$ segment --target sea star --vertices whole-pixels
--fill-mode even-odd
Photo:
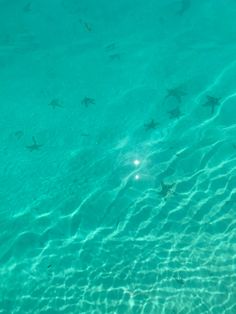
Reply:
[[[154,122],[156,121],[152,119],[149,123],[145,124],[144,125],[144,126],[146,130],[147,131],[156,129],[159,124],[158,122]]]
[[[180,104],[182,101],[182,97],[186,95],[186,91],[185,93],[181,88],[177,87],[175,88],[169,89],[167,90],[167,94],[165,98],[166,99],[170,97],[171,97],[175,98]]]
[[[183,115],[180,110],[179,107],[175,107],[175,108],[169,111],[168,110],[169,116],[171,119],[177,119],[181,117]]]
[[[62,108],[63,107],[60,103],[58,99],[53,99],[48,105],[52,107],[54,109],[58,107],[58,108]]]
[[[26,146],[26,148],[28,148],[31,152],[36,150],[40,150],[38,149],[40,148],[44,145],[37,144],[35,137],[32,137],[33,144],[31,145]]]
[[[191,0],[182,0],[181,3],[181,7],[179,11],[178,12],[179,15],[182,15],[190,8],[191,4]]]
[[[207,99],[205,103],[204,102],[203,106],[210,106],[211,108],[211,113],[213,114],[215,109],[215,105],[216,106],[220,105],[220,102],[221,98],[217,98],[212,96],[207,95],[207,97],[206,95]]]
[[[183,278],[179,275],[175,275],[174,277],[176,282],[180,285],[183,285],[185,283]]]
[[[118,53],[114,53],[116,54],[112,54],[109,56],[110,60],[115,61],[116,60],[120,60],[121,58],[120,54]]]
[[[21,139],[24,134],[25,133],[21,130],[17,131],[14,133],[14,135],[18,140]]]
[[[91,26],[88,22],[81,20],[80,21],[80,22],[88,32],[91,32],[92,31],[92,27]]]
[[[95,100],[91,98],[87,97],[85,97],[81,102],[81,104],[85,106],[86,107],[87,107],[92,104],[95,104]]]
[[[115,49],[116,48],[116,44],[114,43],[112,43],[110,44],[105,47],[106,51],[110,51]]]
[[[172,192],[173,192],[173,190],[174,184],[165,184],[162,180],[161,185],[161,189],[158,194],[165,198],[167,196]]]
[[[31,7],[32,3],[30,2],[29,2],[23,7],[23,11],[27,13],[31,11]]]

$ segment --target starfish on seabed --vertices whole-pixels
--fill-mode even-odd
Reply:
[[[31,145],[26,146],[26,148],[30,150],[32,152],[33,151],[38,150],[44,145],[39,144],[38,145],[34,136],[32,138],[33,144]]]
[[[22,130],[18,130],[20,131],[16,131],[14,134],[14,135],[17,139],[18,140],[19,140],[23,137],[24,133]]]
[[[144,124],[144,126],[146,130],[147,131],[156,129],[159,124],[160,123],[156,122],[153,118],[149,123]]]
[[[30,2],[29,2],[23,7],[23,11],[27,13],[31,11],[31,7],[32,3]]]
[[[81,26],[82,24],[86,31],[87,30],[89,32],[90,32],[92,31],[92,27],[91,26],[88,22],[81,20],[80,19]]]
[[[60,103],[59,99],[55,99],[51,100],[51,101],[48,105],[52,107],[54,109],[59,108],[63,108],[63,107]]]
[[[173,192],[173,188],[175,184],[165,184],[162,180],[161,185],[161,190],[157,193],[164,198],[166,198],[169,194]]]
[[[110,51],[115,49],[116,48],[116,44],[114,43],[110,43],[112,44],[109,44],[105,47],[106,51]]]
[[[180,285],[183,285],[185,282],[183,278],[178,274],[179,275],[175,275],[174,278],[176,282]]]
[[[211,107],[211,113],[214,114],[215,108],[215,107],[220,105],[221,98],[219,98],[207,95],[207,97],[206,95],[207,99],[205,103],[202,105],[205,106]]]
[[[88,107],[90,105],[95,104],[95,100],[92,98],[88,97],[84,97],[84,98],[81,102],[81,104],[85,106],[86,107]]]
[[[116,54],[112,54],[109,56],[110,60],[115,61],[116,60],[120,60],[121,59],[121,55],[118,53],[114,53]]]
[[[176,107],[173,109],[168,111],[168,112],[170,119],[177,119],[181,117],[183,115],[179,108],[180,107]]]
[[[175,88],[167,89],[167,96],[166,94],[165,100],[171,97],[175,98],[179,104],[180,103],[182,102],[182,97],[184,97],[187,93],[180,88],[181,87],[177,87]]]
[[[179,11],[178,10],[178,15],[182,15],[190,8],[191,4],[191,0],[182,0],[181,3],[181,7]]]

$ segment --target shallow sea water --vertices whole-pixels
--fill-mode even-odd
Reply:
[[[19,1],[0,0],[0,276],[0,314],[32,313],[37,314],[75,313],[150,314],[232,314],[236,313],[236,63],[236,2],[232,0],[118,0],[81,0]]]

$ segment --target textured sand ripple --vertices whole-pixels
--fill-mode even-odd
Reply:
[[[181,8],[179,1],[138,1],[134,4],[124,0],[113,3],[71,0],[44,4],[34,0],[20,8],[20,3],[16,4],[5,1],[1,2],[0,63],[1,73],[0,104],[0,228],[0,314],[108,313],[117,314],[232,314],[236,313],[236,158],[235,87],[236,69],[234,37],[235,31],[235,4],[208,1],[201,3],[197,1],[183,2],[186,7],[182,15],[177,14]],[[184,95],[180,101],[175,97],[165,97],[171,87],[182,87]],[[204,105],[208,95],[222,98],[212,114],[210,107]],[[38,151],[31,152],[27,149],[33,135],[42,146]],[[63,106],[54,110],[48,105],[54,99],[58,99]],[[91,97],[95,103],[87,107],[81,104],[83,97]],[[170,112],[178,107],[181,113],[180,117],[171,117]],[[157,127],[145,127],[150,121]]]

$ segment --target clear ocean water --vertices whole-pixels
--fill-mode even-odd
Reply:
[[[236,314],[236,62],[236,2],[232,0],[85,0],[0,0],[0,314],[75,314],[79,313],[146,314]]]

